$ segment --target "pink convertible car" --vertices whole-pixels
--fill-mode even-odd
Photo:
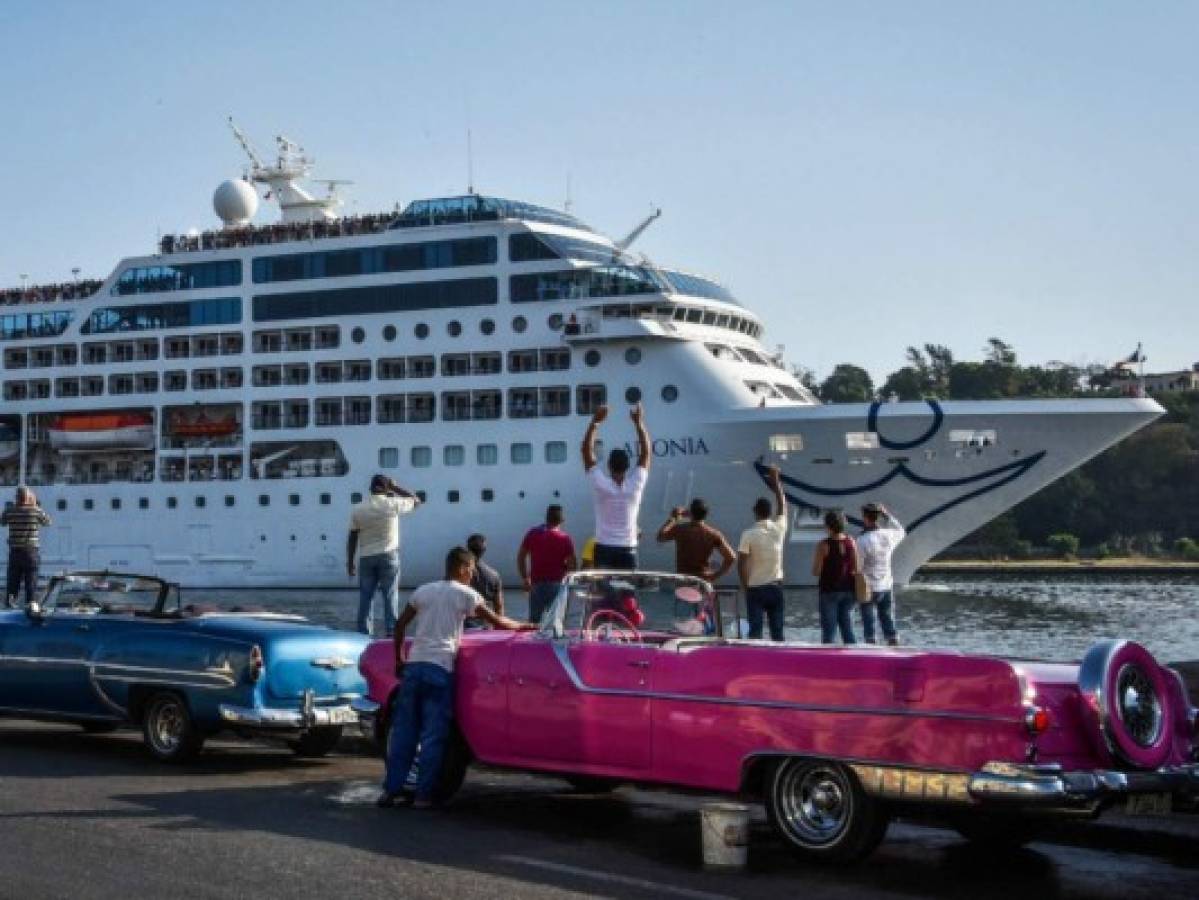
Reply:
[[[570,577],[537,632],[467,631],[458,659],[455,748],[448,754],[440,792],[446,800],[462,782],[468,762],[561,775],[580,788],[597,791],[628,781],[764,798],[770,820],[784,840],[805,856],[841,861],[857,859],[875,849],[895,813],[932,815],[973,837],[1015,845],[1029,839],[1038,820],[1055,816],[1093,816],[1119,802],[1132,811],[1194,810],[1199,804],[1199,712],[1190,707],[1181,679],[1136,643],[1112,640],[1095,644],[1079,664],[1054,664],[910,649],[769,644],[731,638],[737,618],[705,582],[662,574],[589,572]],[[388,710],[397,686],[390,641],[371,644],[359,662],[370,689],[359,709],[385,737]]]

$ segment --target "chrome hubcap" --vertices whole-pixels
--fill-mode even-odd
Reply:
[[[831,766],[820,764],[790,765],[781,775],[776,788],[779,811],[786,826],[796,841],[804,845],[821,846],[834,842],[844,832],[852,812],[852,797],[844,774]]]
[[[1140,747],[1152,747],[1161,735],[1163,717],[1162,705],[1149,678],[1139,665],[1129,664],[1122,668],[1118,674],[1116,687],[1117,713],[1130,738]]]
[[[168,753],[173,752],[181,745],[185,728],[185,720],[182,708],[175,702],[163,702],[156,706],[151,722],[150,735],[157,749]]]

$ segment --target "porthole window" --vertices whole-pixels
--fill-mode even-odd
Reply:
[[[640,402],[642,395],[640,388],[634,386],[627,389],[625,393],[626,402],[631,405]]]
[[[167,507],[170,509],[174,509],[178,506],[178,501],[176,497],[172,496],[167,498]]]
[[[634,365],[638,364],[641,360],[642,356],[641,350],[636,347],[629,347],[625,352],[624,357],[627,364]]]
[[[356,504],[361,502],[364,496],[359,492],[353,492],[351,495],[351,503]]]
[[[235,497],[232,495],[225,495],[224,502],[226,507],[233,507],[235,504]]]
[[[64,499],[59,499],[56,503],[56,509],[59,511],[65,511],[67,508],[67,501]]]
[[[355,327],[351,333],[351,338],[354,343],[362,343],[365,338],[365,330],[361,327]]]
[[[662,388],[661,395],[663,400],[668,403],[672,403],[676,401],[678,397],[678,390],[676,386],[672,385],[667,385]]]
[[[293,506],[300,506],[300,495],[296,494],[289,494],[289,504]]]
[[[197,496],[194,501],[197,508],[204,508],[206,504],[206,498],[203,496]]]
[[[482,320],[480,323],[480,330],[483,335],[490,335],[494,333],[495,329],[495,323],[493,319],[488,318]]]
[[[545,461],[548,463],[564,463],[567,459],[567,446],[565,441],[550,441],[545,444]]]
[[[259,505],[265,507],[269,505],[270,501],[269,495],[262,494],[264,495],[259,495],[258,500]]]
[[[150,505],[149,498],[143,497],[138,500],[140,510],[141,509],[148,509]]]
[[[393,325],[387,325],[382,329],[382,334],[385,341],[390,342],[394,341],[397,335],[397,328]]]
[[[590,367],[595,367],[601,362],[601,355],[599,351],[595,349],[590,349],[585,353],[584,360],[585,364]]]
[[[429,333],[429,328],[427,324],[423,323],[420,323],[415,326],[414,331],[415,337],[422,340],[428,337]]]
[[[481,497],[483,502],[492,502],[494,499],[494,491],[491,489],[483,489],[481,493]]]
[[[380,468],[395,468],[399,465],[398,448],[392,447],[384,447],[379,449],[378,460]]]
[[[94,501],[90,498],[84,500],[83,505],[84,509],[89,511],[94,509]]]
[[[320,496],[319,501],[321,505],[331,505],[331,495],[327,493],[321,493]],[[322,540],[324,540],[324,536],[322,534]]]
[[[527,327],[527,320],[522,316],[516,316],[512,321],[512,328],[515,333],[523,333]]]
[[[465,448],[461,445],[448,445],[443,448],[443,461],[446,466],[463,466],[465,457]]]
[[[455,503],[459,502],[460,494],[458,490],[451,490],[447,492],[447,501],[450,503]]]
[[[477,446],[477,461],[478,465],[496,465],[498,462],[498,447],[494,444],[482,444]]]
[[[558,331],[562,329],[563,325],[563,316],[559,313],[553,313],[548,319],[547,323],[550,329],[554,331]]]
[[[462,326],[460,322],[454,319],[447,324],[447,332],[452,337],[457,337],[461,335],[462,331]]]
[[[427,493],[423,490],[419,490],[415,492],[415,493],[418,500],[422,503],[427,502]]]
[[[532,444],[522,442],[512,444],[510,449],[511,455],[511,462],[514,464],[529,464],[532,460]]]
[[[116,510],[120,510],[121,506],[121,502],[120,498],[112,498],[110,502],[111,509]]]

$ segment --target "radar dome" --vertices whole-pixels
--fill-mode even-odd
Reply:
[[[243,179],[231,179],[224,182],[218,186],[213,197],[214,210],[226,227],[245,226],[257,212],[259,201],[257,193],[253,186]]]

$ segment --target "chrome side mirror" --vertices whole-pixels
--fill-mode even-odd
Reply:
[[[46,614],[42,607],[36,600],[27,605],[25,609],[27,617],[34,623],[40,623],[44,621]]]

